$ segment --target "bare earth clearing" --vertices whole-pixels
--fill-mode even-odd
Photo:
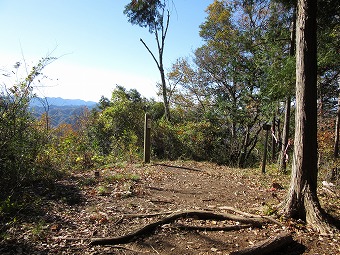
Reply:
[[[264,214],[273,211],[273,206],[279,203],[286,194],[290,178],[273,172],[262,175],[260,169],[244,170],[233,169],[209,163],[189,162],[178,161],[161,164],[139,165],[133,164],[120,167],[108,168],[99,170],[99,177],[95,177],[95,171],[79,172],[56,183],[48,186],[37,183],[33,188],[26,190],[25,200],[29,199],[33,202],[16,213],[17,221],[5,226],[1,220],[1,231],[6,233],[0,240],[0,254],[178,254],[227,254],[251,246],[285,231],[292,232],[294,242],[274,254],[340,254],[340,236],[319,236],[300,222],[284,222],[282,226],[272,223],[259,228],[249,227],[244,229],[228,231],[217,228],[236,223],[234,222],[215,220],[198,220],[194,218],[182,219],[164,225],[148,235],[126,244],[105,246],[89,246],[91,238],[114,237],[125,235],[166,216],[171,212],[201,210],[219,213],[233,213],[229,207],[253,214]],[[339,186],[337,186],[337,195],[326,192],[320,188],[319,195],[323,208],[335,217],[340,219]],[[284,189],[276,189],[276,183],[280,184]],[[190,229],[193,225],[202,229]]]

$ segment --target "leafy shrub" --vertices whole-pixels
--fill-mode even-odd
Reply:
[[[40,167],[37,163],[38,156],[46,141],[45,134],[40,132],[35,123],[35,121],[29,111],[29,103],[33,95],[33,81],[38,77],[42,75],[42,69],[51,62],[55,58],[46,57],[39,61],[37,65],[32,68],[26,78],[19,80],[14,84],[8,88],[5,85],[0,92],[0,173],[1,177],[0,182],[1,192],[2,196],[7,197],[8,193],[11,192],[25,183],[41,177],[44,173],[45,169]],[[17,73],[21,63],[17,62],[13,73]]]
[[[123,87],[117,86],[113,92],[110,102],[109,100],[101,99],[101,105],[92,114],[92,122],[88,129],[88,135],[91,142],[91,146],[96,151],[96,155],[106,157],[106,163],[113,163],[119,161],[135,161],[141,159],[143,145],[144,107],[146,102],[136,90],[132,90],[126,91]]]

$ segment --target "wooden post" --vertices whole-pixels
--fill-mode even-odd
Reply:
[[[147,112],[145,115],[144,132],[144,163],[150,163],[151,145],[150,133],[151,129],[151,119],[149,114]]]
[[[268,137],[269,131],[271,127],[272,126],[268,124],[264,124],[263,126],[263,130],[267,131],[266,132],[265,140],[264,149],[264,153],[262,167],[262,173],[265,173],[266,160],[267,156],[267,151]]]

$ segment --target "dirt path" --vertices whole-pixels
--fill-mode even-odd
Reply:
[[[226,207],[233,207],[252,214],[262,214],[273,210],[273,205],[281,201],[287,191],[288,178],[277,174],[260,175],[260,171],[231,169],[208,163],[186,162],[168,162],[164,164],[141,166],[137,164],[99,170],[99,177],[95,177],[94,172],[78,173],[50,187],[36,185],[29,195],[36,204],[21,210],[17,217],[18,221],[10,226],[0,244],[0,254],[144,254],[225,254],[257,243],[285,230],[292,231],[296,242],[279,254],[340,254],[339,237],[319,237],[301,224],[292,223],[283,227],[271,224],[260,229],[250,228],[234,231],[211,231],[182,229],[178,225],[213,227],[231,224],[226,221],[185,219],[177,221],[176,224],[167,224],[160,228],[153,234],[128,244],[119,246],[88,246],[90,239],[96,237],[121,236],[163,217],[157,214],[185,210],[210,210],[214,212],[227,212]],[[329,209],[339,214],[339,205],[324,194],[320,194],[330,201]],[[283,189],[273,189],[273,183],[279,183]],[[141,217],[152,214],[155,216]]]

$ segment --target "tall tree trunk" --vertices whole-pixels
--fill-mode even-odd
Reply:
[[[163,101],[164,108],[165,114],[165,118],[168,122],[171,119],[170,114],[169,100],[168,96],[164,69],[163,62],[163,56],[165,43],[165,39],[167,34],[168,29],[170,20],[170,14],[168,10],[167,13],[167,17],[166,21],[160,22],[159,24],[156,22],[153,23],[154,29],[154,33],[157,44],[158,50],[158,61],[156,57],[150,49],[142,39],[139,39],[151,55],[157,65],[159,71],[161,76],[161,85]],[[162,9],[162,16],[164,17],[165,13],[165,9],[163,8],[167,5],[164,4],[164,6]],[[160,32],[158,26],[158,25],[160,25]]]
[[[317,165],[317,63],[316,24],[317,0],[298,0],[297,30],[296,45],[296,106],[295,129],[294,152],[290,189],[283,209],[285,216],[304,220],[314,228],[322,233],[326,233],[331,230],[324,217],[317,195],[317,176],[318,172]]]
[[[338,101],[338,107],[336,117],[335,133],[334,150],[334,157],[335,159],[339,157],[339,142],[340,124],[340,96],[339,94]]]
[[[165,41],[166,36],[168,29],[170,19],[170,15],[168,10],[167,12],[167,17],[165,27],[163,21],[161,24],[161,36],[160,41],[158,35],[157,30],[155,30],[155,33],[158,46],[159,56],[159,63],[158,67],[161,75],[162,89],[163,100],[165,113],[165,117],[168,122],[171,118],[170,115],[169,100],[168,96],[164,70],[163,61],[163,57]],[[162,16],[164,17],[165,13],[165,9],[163,7],[163,11]]]

